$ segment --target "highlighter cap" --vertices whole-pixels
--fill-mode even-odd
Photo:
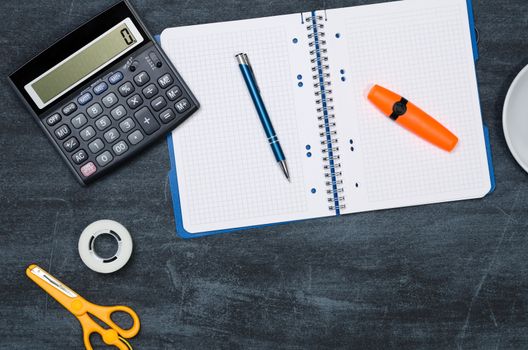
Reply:
[[[393,113],[393,107],[395,103],[401,100],[401,96],[383,87],[378,85],[374,85],[369,92],[368,98],[384,115],[389,116]]]

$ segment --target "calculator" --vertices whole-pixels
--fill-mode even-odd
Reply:
[[[106,174],[135,155],[184,121],[200,107],[198,102],[158,44],[149,33],[128,1],[121,1],[62,38],[9,76],[12,85],[80,183],[85,185]]]

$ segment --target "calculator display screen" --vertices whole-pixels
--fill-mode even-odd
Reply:
[[[76,86],[100,70],[143,41],[143,38],[131,20],[127,18],[70,56],[41,75],[25,86],[26,90],[39,108],[42,108],[69,91]]]

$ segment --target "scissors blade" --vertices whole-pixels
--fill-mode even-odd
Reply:
[[[30,268],[30,273],[32,274],[52,287],[56,290],[71,298],[74,298],[78,296],[77,294],[58,280],[50,274],[38,266],[34,265],[34,266]],[[52,291],[49,290],[39,283],[37,283],[45,289],[48,293],[53,295]]]

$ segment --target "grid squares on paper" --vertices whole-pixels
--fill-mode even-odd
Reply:
[[[373,84],[379,84],[402,95],[432,115],[460,138],[457,147],[451,154],[440,150],[418,138],[386,118],[362,96],[357,100],[359,121],[365,171],[368,181],[367,185],[369,202],[400,200],[406,198],[426,198],[439,193],[466,193],[482,188],[482,183],[489,178],[482,131],[482,122],[476,88],[470,41],[467,35],[467,21],[463,18],[465,11],[453,6],[424,9],[395,16],[391,14],[357,18],[346,23],[348,48],[351,70],[348,74],[360,93]]]
[[[194,35],[173,37],[167,49],[169,56],[201,103],[201,109],[185,123],[173,132],[173,139],[182,209],[186,223],[193,225],[201,225],[269,217],[286,213],[302,212],[306,210],[306,199],[301,160],[303,148],[298,132],[292,88],[296,88],[296,76],[291,72],[287,44],[291,44],[291,40],[282,28],[261,28],[249,30],[215,31],[200,32]],[[242,77],[234,55],[240,52],[246,52],[250,59],[265,103],[287,159],[292,182],[288,182],[277,165]]]

